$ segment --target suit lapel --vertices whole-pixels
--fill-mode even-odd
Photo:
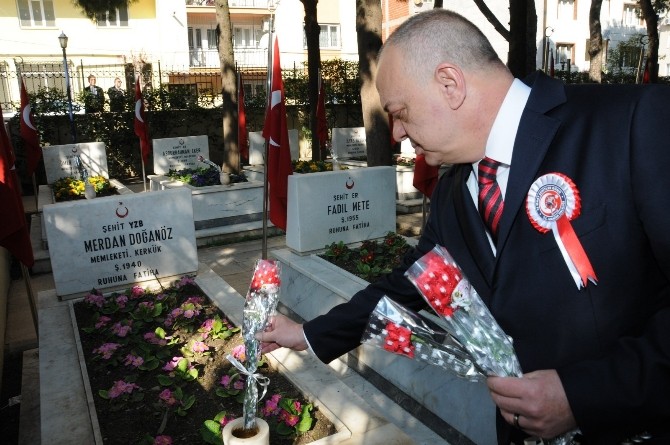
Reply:
[[[499,228],[497,250],[499,258],[503,251],[514,221],[523,206],[525,210],[527,194],[546,155],[548,149],[560,125],[560,121],[546,115],[547,111],[565,101],[565,95],[562,84],[547,77],[540,75],[536,79],[527,104],[522,116],[515,140],[505,199],[505,205]]]

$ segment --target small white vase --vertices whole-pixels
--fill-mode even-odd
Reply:
[[[229,173],[223,172],[221,172],[220,175],[220,183],[223,185],[229,185],[231,181]]]
[[[269,427],[266,421],[256,417],[256,423],[257,431],[254,436],[245,438],[235,436],[235,430],[242,430],[244,426],[244,418],[240,417],[232,421],[225,425],[222,431],[222,436],[224,445],[269,445]]]
[[[85,194],[84,194],[86,199],[92,199],[96,197],[96,192],[94,187],[87,179],[85,182]]]

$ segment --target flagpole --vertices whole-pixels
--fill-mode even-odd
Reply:
[[[273,0],[268,0],[268,7],[270,14],[268,49],[268,60],[267,91],[266,113],[270,111],[271,97],[272,93],[271,89],[273,61],[274,39],[274,13],[277,6]],[[268,164],[269,150],[269,140],[266,139],[265,143],[264,168],[263,208],[263,220],[262,255],[262,259],[267,259],[267,234],[268,226],[267,222],[268,216],[268,178],[269,168]]]

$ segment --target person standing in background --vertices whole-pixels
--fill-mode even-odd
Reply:
[[[103,89],[96,85],[96,78],[92,73],[88,77],[89,86],[85,90],[85,95],[84,99],[85,105],[85,113],[102,112],[104,109],[105,99]]]
[[[122,83],[121,79],[117,76],[114,80],[114,86],[110,87],[107,92],[109,99],[110,107],[110,111],[115,112],[124,112],[125,90],[121,88]]]

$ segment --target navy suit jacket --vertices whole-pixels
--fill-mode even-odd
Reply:
[[[443,245],[453,256],[507,334],[511,336],[524,373],[542,369],[557,369],[577,423],[589,443],[611,443],[646,429],[659,437],[670,430],[670,87],[657,85],[567,85],[538,73],[527,80],[532,90],[517,131],[495,256],[490,251],[483,223],[465,185],[472,165],[455,165],[441,178],[433,194],[429,219],[416,249],[407,255],[402,265],[379,282],[356,294],[350,301],[305,324],[305,333],[316,355],[326,363],[359,345],[368,316],[383,294],[415,310],[427,307],[403,274],[407,267],[437,244]],[[538,232],[531,223],[525,207],[529,188],[538,177],[555,171],[573,180],[581,199],[581,214],[571,222],[599,280],[578,291],[552,234]],[[499,442],[507,443],[516,432],[498,418]]]

